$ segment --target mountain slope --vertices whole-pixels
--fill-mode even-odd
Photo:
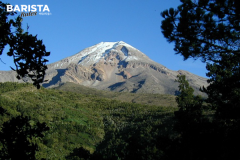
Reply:
[[[199,87],[207,85],[206,79],[186,71],[173,71],[168,69],[164,66],[153,61],[142,52],[130,45],[122,41],[117,42],[102,42],[100,43],[85,49],[74,55],[48,65],[48,68],[45,79],[50,80],[42,85],[45,87],[55,87],[67,82],[71,82],[98,89],[121,92],[144,93],[177,94],[178,84],[174,82],[178,74],[185,74],[191,86],[195,89],[195,93],[201,93],[198,91]],[[0,77],[0,81],[3,82],[7,80]]]
[[[67,82],[53,89],[71,92],[85,94],[83,95],[88,95],[92,97],[98,97],[110,99],[114,100],[118,100],[124,102],[139,103],[137,104],[152,105],[159,106],[159,105],[167,107],[177,107],[177,104],[175,98],[177,97],[173,95],[159,94],[139,93],[115,92],[99,90],[92,88],[86,87],[82,85],[76,84],[71,82]]]

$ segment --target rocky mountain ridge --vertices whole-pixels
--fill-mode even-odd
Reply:
[[[156,63],[139,50],[128,44],[122,41],[117,42],[102,42],[100,43],[85,49],[74,55],[48,65],[48,69],[46,73],[45,79],[50,80],[42,85],[46,87],[50,88],[58,86],[63,83],[72,82],[97,89],[121,92],[144,93],[153,93],[176,94],[178,89],[178,84],[174,82],[178,74],[185,74],[191,86],[195,89],[196,93],[201,93],[198,91],[199,87],[208,85],[205,78],[195,75],[189,72],[180,70],[178,71],[173,71],[160,64]],[[0,82],[7,81],[9,76],[9,81],[14,81],[12,74],[6,72],[4,78],[0,78]],[[4,74],[1,71],[0,74]]]

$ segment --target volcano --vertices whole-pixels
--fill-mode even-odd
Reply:
[[[176,95],[178,92],[178,84],[175,80],[179,74],[184,74],[192,87],[194,88],[196,94],[202,94],[199,90],[200,87],[207,86],[207,79],[183,70],[173,71],[158,63],[152,60],[142,52],[130,45],[122,41],[117,42],[102,42],[100,43],[85,49],[74,55],[48,65],[45,78],[49,81],[43,84],[44,87],[51,88],[61,85],[67,82],[71,82],[98,89],[121,92],[142,93],[150,93],[171,94]],[[1,75],[0,81],[17,81],[11,71],[6,72],[2,71],[0,74],[5,74],[4,79]]]

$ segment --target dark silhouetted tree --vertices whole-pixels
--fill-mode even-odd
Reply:
[[[17,116],[8,121],[3,124],[0,133],[0,144],[1,148],[0,153],[0,159],[11,160],[25,159],[34,160],[36,159],[35,154],[39,149],[38,143],[42,140],[41,139],[44,135],[43,133],[48,130],[49,130],[49,126],[48,128],[45,123],[41,123],[37,122],[36,124],[31,123],[31,119],[27,118],[29,117]],[[3,114],[3,110],[1,110],[1,114]]]
[[[44,81],[45,72],[47,68],[46,63],[49,61],[43,57],[50,56],[50,52],[46,52],[45,46],[42,42],[42,40],[38,40],[37,37],[32,35],[27,32],[24,33],[21,27],[22,18],[18,16],[16,19],[10,19],[17,13],[13,12],[7,12],[6,7],[7,4],[0,2],[0,31],[1,29],[0,38],[0,54],[1,56],[6,45],[9,45],[9,50],[7,54],[8,56],[13,57],[14,65],[15,63],[15,68],[11,67],[11,69],[17,71],[17,78],[20,79],[24,77],[28,77],[32,80],[34,85],[40,88],[40,84]]]
[[[195,124],[200,122],[202,118],[202,105],[203,101],[201,97],[199,96],[194,96],[193,92],[194,92],[193,88],[191,87],[186,79],[186,76],[184,75],[177,75],[178,79],[175,81],[179,82],[179,94],[176,98],[176,102],[178,103],[179,110],[175,112],[175,115],[178,120],[178,122],[177,126],[179,130],[180,131],[184,133],[186,132],[187,133],[190,131],[188,130],[194,131],[193,128],[195,128]]]
[[[6,7],[7,4],[0,2],[0,55],[2,55],[4,49],[8,44],[9,50],[7,53],[8,56],[13,57],[13,61],[16,67],[11,67],[12,70],[16,71],[18,79],[23,79],[27,77],[31,79],[34,85],[38,88],[40,88],[40,84],[44,81],[45,72],[47,68],[46,63],[48,60],[43,57],[50,56],[50,52],[46,52],[45,46],[42,42],[42,40],[38,40],[37,37],[32,35],[27,32],[24,33],[21,26],[22,18],[18,16],[17,18],[13,19],[16,14],[15,12],[7,12]],[[36,122],[36,124],[30,124],[30,119],[21,115],[12,118],[1,126],[0,133],[0,159],[36,159],[35,154],[38,149],[38,143],[43,136],[43,132],[49,130],[45,123]],[[5,114],[5,110],[0,106],[0,115]]]
[[[212,127],[216,127],[214,131],[210,129],[205,128],[205,132],[210,134],[214,132],[219,141],[213,148],[212,153],[216,153],[216,157],[213,159],[226,159],[231,157],[240,158],[237,149],[232,146],[240,143],[240,139],[236,135],[240,133],[239,122],[240,124],[240,59],[240,0],[200,0],[196,1],[188,0],[181,0],[182,4],[176,9],[171,8],[162,12],[161,14],[164,19],[161,26],[163,34],[168,41],[176,43],[174,49],[176,53],[183,55],[184,59],[192,58],[196,59],[200,57],[203,62],[207,62],[206,67],[208,71],[207,76],[209,77],[208,81],[209,85],[200,89],[208,95],[207,102],[216,113],[212,122]],[[206,146],[213,145],[209,142]],[[206,159],[212,159],[209,157],[203,157]]]

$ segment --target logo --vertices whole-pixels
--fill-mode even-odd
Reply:
[[[21,17],[32,16],[36,16],[37,14],[38,11],[39,13],[39,15],[51,15],[50,10],[48,6],[49,5],[14,5],[16,6],[11,5],[7,5],[7,12],[17,12],[15,11],[21,12]]]

